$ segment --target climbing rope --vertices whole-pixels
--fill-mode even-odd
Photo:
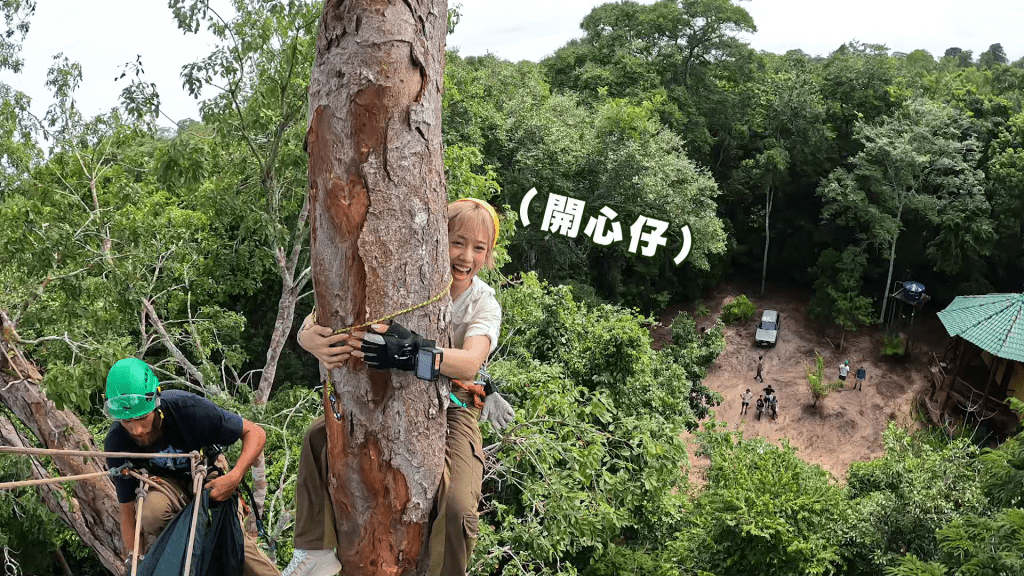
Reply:
[[[141,531],[143,504],[149,489],[153,489],[163,494],[178,512],[184,508],[183,498],[172,489],[163,486],[144,473],[141,474],[133,470],[130,461],[120,466],[106,471],[50,478],[0,483],[0,489],[9,489],[89,479],[104,476],[114,477],[120,475],[130,476],[140,481],[136,502],[136,524],[134,528],[135,540],[132,553],[131,576],[137,575]],[[48,449],[39,448],[0,446],[0,453],[37,456],[92,457],[149,459],[159,455],[152,453],[109,452],[82,450]],[[194,451],[188,454],[181,454],[176,457],[190,458],[193,477],[193,494],[200,495],[207,472],[207,467],[199,463],[202,458],[200,452]],[[193,512],[184,574],[188,574],[190,570],[197,523],[199,506],[195,505]]]
[[[390,314],[381,317],[375,320],[357,325],[335,330],[334,334],[346,333],[360,328],[364,328],[390,320],[434,303],[441,299],[445,294],[449,292],[454,279],[450,277],[447,283],[443,289],[428,300]],[[326,379],[326,387],[329,391],[328,398],[329,407],[337,421],[341,421],[341,414],[337,407],[337,398],[336,393],[331,377],[330,371],[328,369]],[[316,322],[316,307],[312,313],[312,318],[314,325]]]
[[[110,452],[80,450],[51,449],[24,447],[0,446],[0,453],[39,456],[43,455],[52,456],[80,457],[130,458],[149,459],[158,455],[151,453]],[[125,473],[138,477],[140,476],[129,469],[130,465],[126,464],[117,468],[105,471],[74,475],[49,478],[0,483],[0,489],[13,489],[17,488],[83,480],[104,476],[113,477]],[[179,456],[193,458],[193,463],[199,457],[194,454]]]
[[[51,449],[22,447],[0,446],[0,453],[32,455],[71,456],[86,457],[129,458],[150,459],[159,456],[166,456],[166,454],[119,452],[111,452],[84,450]],[[181,454],[175,457],[192,457],[189,455]]]
[[[192,461],[191,468],[193,483],[193,493],[196,498],[200,497],[203,484],[207,471],[207,467],[203,464],[199,464],[199,452],[195,451],[190,454],[195,456]],[[197,522],[200,505],[198,501],[194,501],[192,519],[184,569],[182,573],[187,575],[190,574]]]
[[[453,281],[450,277],[448,282],[444,288],[430,299],[396,312],[383,316],[375,320],[352,326],[335,330],[335,334],[345,333],[351,331],[387,321],[429,305],[436,302],[444,296],[450,289]],[[316,323],[316,309],[314,308],[312,315],[313,322]]]
[[[134,531],[134,537],[131,568],[130,576],[137,576],[138,560],[140,547],[142,519],[144,505],[144,501],[147,495],[149,484],[141,481],[136,492],[136,515]]]
[[[105,476],[113,477],[119,475],[128,464],[125,464],[120,467],[106,471],[67,476],[28,480],[0,483],[0,490],[7,490],[25,487],[83,480]]]

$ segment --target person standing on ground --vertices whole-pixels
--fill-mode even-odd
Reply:
[[[741,395],[742,404],[741,409],[741,415],[746,415],[747,411],[752,398],[752,394],[749,388]]]
[[[860,366],[856,373],[856,384],[855,389],[862,390],[863,383],[866,377],[866,371],[864,367]]]
[[[850,371],[849,360],[844,361],[846,362],[840,364],[839,369],[839,380],[845,382]]]
[[[764,396],[760,394],[756,402],[757,418],[759,421],[763,413],[764,408],[765,404],[763,397]]]
[[[762,384],[764,381],[762,374],[763,366],[763,356],[759,355],[757,364],[756,369],[756,373],[753,379],[758,379]]]

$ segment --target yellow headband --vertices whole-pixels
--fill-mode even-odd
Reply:
[[[499,218],[494,208],[488,202],[474,198],[463,198],[455,201],[456,202],[460,202],[467,201],[475,203],[485,208],[491,217],[494,227],[494,238],[492,248],[496,246],[500,232]]]

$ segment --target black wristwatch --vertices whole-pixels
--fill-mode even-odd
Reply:
[[[441,349],[433,347],[421,347],[418,350],[415,362],[414,371],[417,378],[430,381],[437,380],[440,374],[440,365],[443,360],[443,353]]]

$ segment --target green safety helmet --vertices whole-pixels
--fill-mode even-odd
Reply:
[[[149,365],[137,358],[128,358],[117,361],[108,372],[106,383],[106,400],[104,404],[105,412],[111,417],[118,420],[126,420],[142,417],[156,409],[159,404],[159,382]]]

